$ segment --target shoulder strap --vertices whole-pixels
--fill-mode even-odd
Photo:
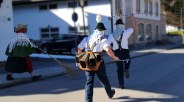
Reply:
[[[117,41],[121,43],[121,42],[123,35],[124,31],[123,30],[118,40]]]
[[[87,46],[88,50],[92,51],[96,45],[97,44],[96,41],[92,44],[91,49],[89,45],[89,39],[87,42]],[[100,37],[102,38],[98,39],[100,41],[105,37]]]
[[[121,42],[123,35],[124,31],[123,30],[118,40],[116,39],[115,38],[112,34],[112,36],[113,36],[117,43],[120,49],[121,47]]]

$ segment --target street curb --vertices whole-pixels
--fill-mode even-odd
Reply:
[[[28,83],[34,82],[38,82],[36,81],[34,81],[30,78],[20,78],[22,79],[18,79],[11,81],[7,81],[5,82],[0,84],[0,89],[11,87],[17,85]],[[42,75],[42,77],[37,81],[42,80],[43,80],[54,77],[65,75],[68,73],[66,72],[57,72],[59,73],[54,73],[46,75]],[[74,72],[80,71],[81,70],[76,70],[78,69],[74,70]]]
[[[11,81],[8,81],[0,84],[0,89],[11,87],[15,85],[18,85],[23,83],[27,83],[31,81],[33,81],[29,78],[24,78],[15,80]]]
[[[7,88],[12,86],[21,84],[26,83],[35,82],[37,81],[34,81],[30,78],[20,78],[22,79],[17,79],[12,81],[8,81],[1,84],[0,85],[0,89]],[[43,80],[49,78],[59,76],[66,74],[67,73],[63,72],[61,73],[55,73],[47,75],[42,75],[42,77],[38,80]]]
[[[144,54],[131,57],[132,59],[135,58],[144,56],[153,54],[165,51],[165,50],[169,50],[183,47],[184,45],[180,45],[178,46],[173,47],[169,48],[168,48],[158,51],[153,51],[145,53]]]
[[[34,82],[38,82],[36,81],[32,81],[32,79],[30,78],[20,78],[22,79],[17,79],[12,81],[8,81],[0,84],[0,89],[11,87],[17,85],[28,83]],[[178,46],[177,46],[169,48],[164,49],[160,51],[154,51],[148,52],[135,56],[131,57],[131,59],[132,59],[144,56],[153,54],[158,53],[163,51],[172,49],[179,48],[183,47],[184,45],[180,45]],[[57,72],[59,73],[54,73],[46,75],[42,75],[42,76],[40,80],[42,80],[54,77],[65,75],[68,73],[66,72]],[[109,62],[105,62],[105,64],[110,64],[116,62],[114,61],[107,61]],[[75,69],[77,70],[73,70],[77,72],[78,71],[82,71],[79,69]]]
[[[179,48],[184,47],[183,43],[182,45],[177,46],[169,48],[164,49],[159,51],[152,51],[144,53],[145,54],[136,55],[130,58],[132,59],[140,57],[149,55],[158,53],[163,51],[168,50]],[[107,61],[109,62],[104,62],[107,64],[115,63],[115,61]]]

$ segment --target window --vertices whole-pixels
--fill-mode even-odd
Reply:
[[[49,39],[59,35],[59,28],[57,27],[47,27],[45,28],[41,28],[40,30],[40,34],[42,39]]]
[[[144,9],[144,13],[147,14],[148,14],[148,0],[144,0],[145,4]]]
[[[124,14],[132,14],[133,12],[131,7],[127,7],[126,9],[126,13]]]
[[[40,5],[39,8],[39,10],[47,10],[47,8],[48,10],[47,5]]]
[[[84,26],[80,26],[78,30],[78,31],[80,34],[84,34]],[[87,26],[85,26],[85,33],[88,34],[89,34],[89,29],[88,31],[89,27]]]
[[[120,0],[116,0],[115,5],[115,14],[121,16],[123,12],[121,11],[123,11],[122,6],[122,1]],[[126,12],[125,11],[125,13],[126,13]]]
[[[74,28],[76,27],[69,27],[69,31],[70,33],[74,33],[76,29],[76,33],[77,32],[81,34],[84,34],[84,26],[77,26],[79,27]],[[89,33],[89,29],[88,31],[89,27],[87,26],[85,26],[85,33],[88,34]]]
[[[42,28],[41,31],[41,38],[49,38],[49,29],[47,28]]]
[[[49,7],[49,9],[57,9],[57,4],[50,4]]]
[[[153,11],[152,10],[152,1],[150,1],[149,4],[149,13],[151,16]]]
[[[141,11],[141,7],[140,9],[141,5],[140,0],[136,0],[136,10],[139,14]]]
[[[73,8],[78,6],[82,6],[80,5],[80,1],[78,0],[78,2],[68,2],[68,8]],[[88,1],[84,0],[84,6],[87,6],[88,5]]]
[[[144,41],[144,24],[140,23],[139,25],[138,23],[138,40],[140,41]]]
[[[57,4],[44,4],[46,5],[41,5],[39,6],[39,10],[44,10],[53,9],[57,9]]]
[[[152,41],[152,28],[151,24],[147,24],[146,27],[146,39],[148,42]]]
[[[155,4],[155,10],[156,8],[155,12],[156,10],[155,15],[158,16],[159,12],[158,3]]]
[[[84,26],[82,26],[78,29],[80,30],[84,30]],[[89,29],[87,28],[89,27],[85,26],[85,30]]]
[[[68,4],[68,8],[73,8],[77,7],[77,2],[69,2]]]
[[[76,27],[69,27],[69,32],[71,33],[72,31],[72,33],[76,31],[77,31]]]
[[[159,31],[158,26],[157,25],[156,28],[156,40],[159,40],[158,30]]]

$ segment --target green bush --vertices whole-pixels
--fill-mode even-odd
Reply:
[[[182,30],[178,31],[168,32],[168,34],[173,35],[184,35],[184,30]]]

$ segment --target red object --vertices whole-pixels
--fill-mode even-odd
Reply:
[[[19,33],[24,33],[26,31],[23,29],[21,29],[15,32],[18,34]]]
[[[32,72],[33,70],[32,62],[29,56],[25,58],[27,59],[26,60],[28,71],[28,72]]]

